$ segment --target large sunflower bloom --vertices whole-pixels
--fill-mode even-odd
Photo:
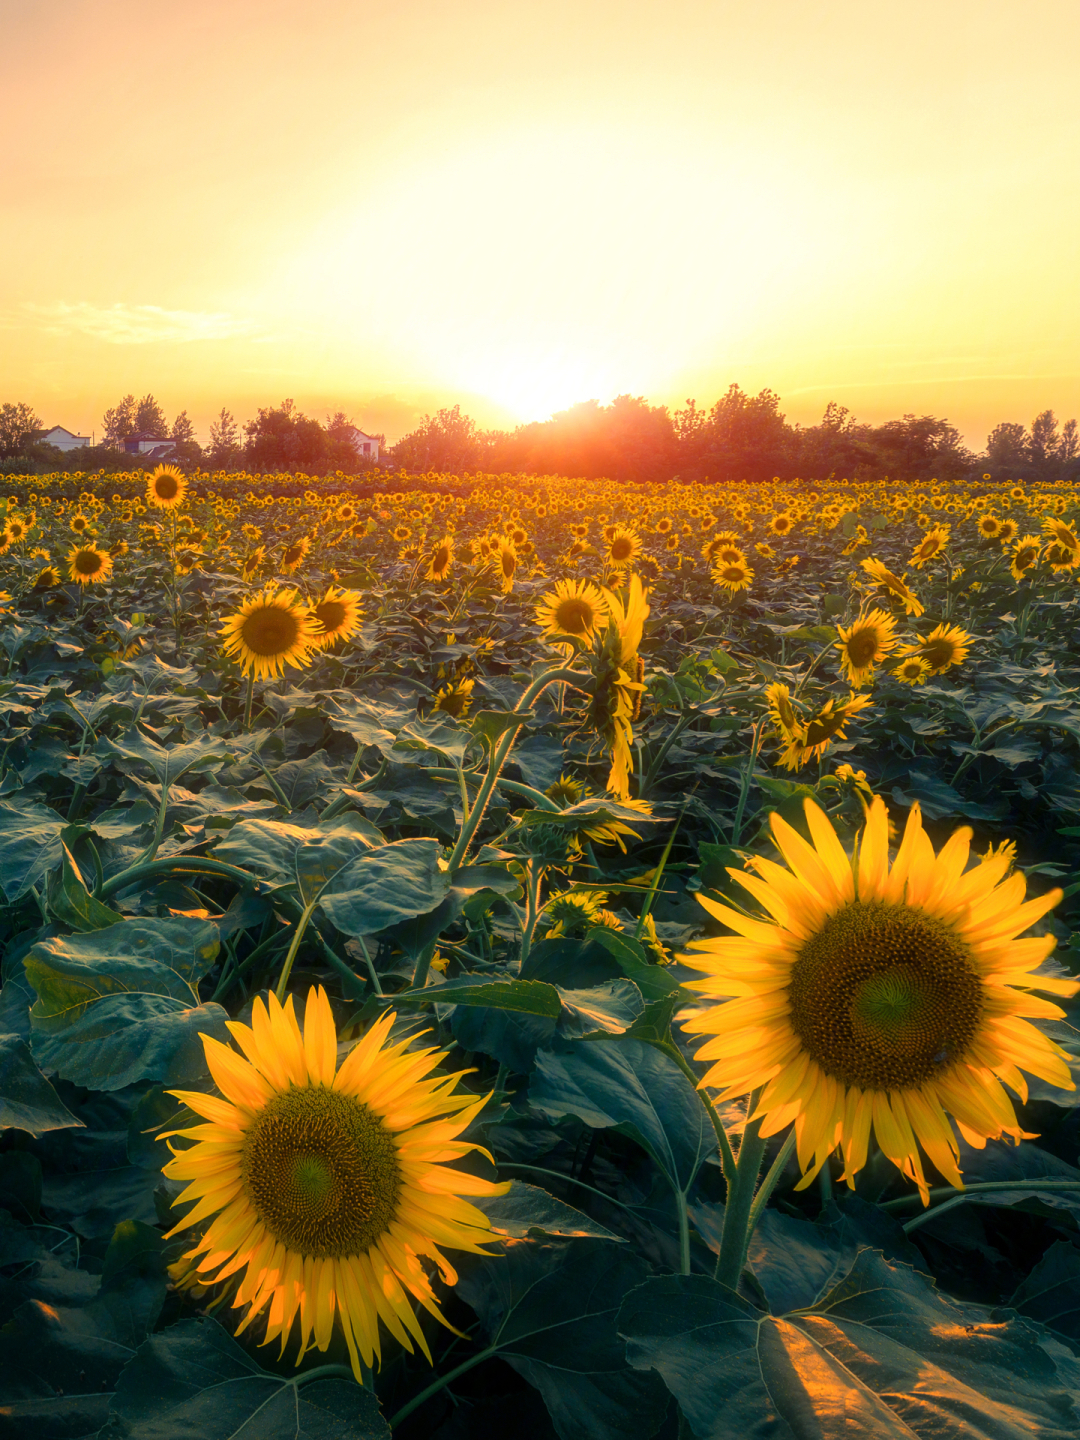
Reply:
[[[616,525],[610,528],[612,532],[608,541],[606,561],[613,569],[622,570],[631,565],[641,549],[640,537],[636,531],[626,526]]]
[[[282,1354],[299,1315],[300,1345],[297,1364],[312,1346],[327,1350],[338,1314],[357,1381],[381,1354],[379,1320],[411,1353],[414,1341],[432,1359],[410,1297],[446,1325],[421,1260],[427,1256],[450,1285],[458,1279],[442,1248],[482,1253],[491,1236],[487,1216],[460,1196],[502,1194],[509,1188],[443,1165],[482,1147],[457,1139],[489,1097],[453,1092],[459,1075],[430,1074],[447,1052],[407,1050],[408,1040],[384,1046],[395,1015],[383,1015],[337,1067],[337,1035],[327,996],[321,988],[309,991],[302,1033],[289,996],[284,1007],[271,995],[268,1009],[256,998],[251,1026],[228,1022],[243,1056],[210,1037],[202,1036],[207,1064],[224,1099],[186,1091],[170,1091],[209,1123],[171,1133],[195,1141],[163,1167],[167,1177],[190,1182],[173,1204],[195,1203],[171,1235],[218,1213],[200,1242],[184,1258],[201,1284],[214,1284],[242,1272],[232,1306],[251,1305],[241,1330],[266,1310],[265,1344],[280,1338]]]
[[[601,590],[591,583],[572,580],[561,580],[556,583],[554,590],[544,595],[536,607],[536,620],[543,628],[543,639],[556,639],[570,637],[590,642],[605,625],[608,618],[608,604]]]
[[[1034,988],[1071,997],[1079,982],[1033,974],[1056,944],[1053,936],[1017,938],[1060,901],[1060,889],[1024,903],[1025,877],[1009,873],[1009,854],[992,854],[968,871],[971,830],[960,829],[936,856],[914,805],[894,862],[889,866],[887,809],[875,796],[854,858],[847,857],[826,814],[809,799],[804,804],[812,845],[774,811],[770,819],[773,838],[789,868],[759,857],[752,862],[756,874],[729,872],[772,917],[761,920],[699,896],[704,908],[736,934],[697,942],[687,962],[707,977],[689,984],[717,1002],[684,1024],[687,1031],[711,1036],[696,1057],[713,1063],[701,1084],[723,1089],[719,1100],[761,1089],[753,1115],[767,1136],[794,1122],[803,1189],[838,1146],[842,1149],[848,1186],[866,1162],[871,1126],[881,1149],[929,1199],[919,1146],[949,1183],[962,1188],[958,1146],[945,1111],[949,1111],[965,1141],[981,1149],[988,1138],[1024,1137],[1001,1081],[1027,1100],[1022,1069],[1064,1089],[1075,1089],[1062,1051],[1025,1017],[1059,1018],[1060,1007],[1027,993]]]
[[[898,576],[881,561],[873,558],[865,558],[860,562],[863,570],[891,595],[903,603],[906,614],[917,618],[924,613],[924,607],[906,584],[906,576]]]
[[[895,632],[895,620],[881,609],[874,609],[862,615],[847,628],[838,628],[837,648],[841,654],[841,668],[856,689],[872,678],[876,665],[897,647],[898,642]]]
[[[237,657],[243,670],[257,679],[283,675],[286,664],[300,668],[307,663],[312,651],[320,647],[321,636],[319,626],[308,607],[297,602],[295,591],[283,590],[270,586],[262,593],[243,602],[239,610],[227,619],[221,631],[224,653]]]
[[[147,478],[147,504],[154,508],[167,509],[177,508],[184,501],[187,485],[186,479],[177,467],[169,465],[158,465]]]

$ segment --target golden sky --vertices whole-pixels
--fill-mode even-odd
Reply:
[[[336,408],[394,440],[425,410],[457,402],[485,425],[540,418],[576,400],[632,392],[659,403],[712,402],[732,382],[779,391],[787,417],[812,424],[833,398],[867,421],[910,412],[947,415],[978,448],[997,420],[1080,414],[1080,85],[1080,9],[1075,0],[739,0],[309,0],[0,0],[0,400],[29,400],[47,423],[100,433],[102,412],[127,392],[155,394],[170,417],[186,407],[202,435],[223,404],[242,420],[287,396],[320,419]]]

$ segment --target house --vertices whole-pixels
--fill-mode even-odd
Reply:
[[[61,426],[54,426],[49,430],[38,434],[37,440],[50,444],[63,451],[68,451],[91,446],[91,437],[82,436],[73,433]]]
[[[137,432],[124,438],[122,442],[122,448],[128,454],[144,456],[157,460],[166,460],[173,456],[175,442],[163,437],[150,435],[144,432]]]
[[[349,425],[344,432],[345,436],[356,451],[357,455],[374,461],[378,460],[380,452],[380,441],[379,437],[366,434],[353,425]]]

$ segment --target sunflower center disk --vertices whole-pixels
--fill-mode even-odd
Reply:
[[[299,633],[299,627],[294,616],[282,608],[263,608],[255,611],[245,618],[241,630],[242,639],[250,651],[257,655],[274,656],[285,654],[296,643]]]
[[[585,600],[574,597],[562,601],[556,608],[555,617],[558,628],[566,633],[574,635],[584,635],[591,627],[596,619],[592,608]]]
[[[862,630],[855,633],[848,641],[848,654],[851,664],[856,668],[863,668],[874,661],[878,651],[878,639],[877,632],[873,630]]]
[[[256,1213],[274,1237],[292,1251],[317,1258],[342,1257],[364,1253],[389,1226],[396,1209],[401,1180],[392,1135],[367,1106],[324,1086],[293,1087],[274,1096],[252,1120],[241,1157],[242,1183]]]
[[[967,946],[950,926],[909,906],[857,901],[836,913],[804,945],[792,968],[789,989],[792,1026],[808,1052],[827,1074],[848,1085],[887,1091],[919,1086],[962,1057],[978,1030],[982,1008],[982,987]]]

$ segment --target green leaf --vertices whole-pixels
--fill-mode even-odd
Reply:
[[[121,921],[123,916],[90,894],[67,846],[63,845],[61,874],[51,874],[48,890],[48,906],[60,922],[79,932],[92,932]]]
[[[108,1418],[110,1395],[123,1368],[132,1358],[134,1347],[125,1339],[123,1319],[117,1321],[105,1306],[94,1304],[76,1307],[31,1300],[18,1307],[11,1321],[0,1330],[0,1411],[4,1418],[4,1434],[14,1440],[83,1440],[96,1435]]]
[[[617,1321],[632,1366],[660,1372],[699,1440],[728,1440],[733,1435],[785,1435],[828,1440],[912,1440],[964,1435],[1006,1440],[1035,1436],[1065,1440],[1076,1432],[1072,1396],[1078,1365],[1062,1346],[1053,1352],[1025,1320],[1000,1320],[980,1306],[952,1301],[936,1291],[931,1280],[905,1265],[891,1266],[878,1251],[862,1250],[847,1275],[810,1310],[768,1317],[707,1276],[667,1276],[650,1279],[628,1296]]]
[[[623,1345],[616,1332],[615,1319],[624,1296],[645,1277],[645,1265],[627,1246],[597,1245],[590,1238],[547,1244],[510,1244],[504,1256],[468,1263],[456,1289],[477,1313],[490,1337],[490,1347],[540,1392],[561,1440],[647,1440],[661,1428],[669,1398],[658,1377],[634,1372],[626,1363]]]
[[[459,868],[454,874],[444,898],[435,908],[394,926],[387,931],[387,938],[400,945],[405,952],[414,959],[460,915],[470,901],[477,897],[488,897],[482,902],[487,909],[496,895],[514,895],[520,893],[520,882],[503,867],[474,865]]]
[[[180,1436],[201,1440],[239,1440],[240,1435],[260,1440],[389,1440],[390,1434],[373,1393],[344,1378],[322,1377],[305,1384],[303,1375],[284,1377],[262,1370],[215,1320],[203,1318],[180,1322],[145,1341],[120,1377],[110,1412],[109,1440],[180,1440]]]
[[[562,999],[564,1009],[559,1028],[564,1037],[575,1039],[589,1035],[627,1033],[645,1009],[641,993],[633,982],[625,979],[613,979],[588,988],[559,988],[558,992]]]
[[[1066,1241],[1057,1241],[1047,1250],[1031,1273],[1019,1286],[1008,1303],[1021,1314],[1048,1326],[1075,1341],[1080,1341],[1080,1249]]]
[[[558,991],[552,986],[538,981],[496,980],[473,976],[465,976],[445,984],[430,985],[419,991],[406,991],[392,997],[394,1005],[409,1004],[426,1004],[480,1006],[516,1012],[522,1014],[555,1018],[561,1013],[562,1005]]]
[[[455,768],[461,768],[472,737],[469,731],[441,712],[436,712],[428,717],[414,719],[400,728],[394,748],[394,758],[401,760],[402,752],[415,751],[432,752],[444,756]]]
[[[83,1122],[71,1114],[63,1104],[53,1087],[39,1069],[28,1046],[22,1038],[14,1034],[0,1034],[0,1127],[15,1127],[37,1136],[55,1130],[83,1126]]]
[[[494,1234],[511,1238],[533,1238],[544,1236],[563,1238],[597,1238],[623,1243],[627,1242],[588,1216],[554,1197],[538,1186],[515,1180],[505,1195],[473,1197],[472,1202],[487,1215]]]
[[[471,718],[470,726],[472,733],[475,737],[486,739],[492,745],[509,730],[513,730],[535,718],[532,711],[523,712],[491,709],[477,711]]]
[[[906,789],[895,785],[891,794],[898,804],[910,807],[914,800],[918,800],[925,818],[935,820],[957,817],[981,820],[1001,820],[1008,812],[1008,801],[994,800],[987,803],[966,800],[953,786],[934,775],[913,768],[909,773]]]
[[[97,747],[99,754],[117,756],[125,760],[143,763],[151,769],[161,784],[170,784],[186,773],[217,768],[236,756],[223,739],[203,733],[187,743],[166,746],[138,729],[131,729],[118,742],[104,738]]]
[[[347,935],[370,935],[396,923],[430,911],[441,902],[450,887],[450,874],[438,866],[442,848],[437,840],[423,838],[401,840],[372,850],[354,860],[337,874],[320,901],[323,911],[338,930]]]
[[[61,856],[61,836],[68,828],[67,823],[53,811],[37,803],[24,794],[0,801],[0,886],[9,904],[25,894],[59,863]]]
[[[348,864],[378,847],[382,837],[369,822],[359,816],[344,815],[328,826],[308,827],[288,822],[251,818],[240,821],[216,846],[213,853],[215,857],[282,885],[295,886],[304,904],[310,904]]]
[[[549,1116],[574,1115],[593,1128],[616,1126],[647,1151],[675,1189],[687,1192],[705,1158],[715,1152],[715,1133],[698,1094],[676,1063],[653,1045],[625,1037],[617,1041],[577,1042],[566,1052],[545,1051],[538,1056],[535,1076],[529,1085],[529,1106]]]
[[[215,926],[184,918],[169,919],[131,919],[87,935],[41,940],[31,948],[24,962],[26,977],[38,996],[30,1012],[33,1054],[64,1078],[95,1089],[114,1090],[143,1079],[179,1083],[207,1073],[199,1034],[208,1033],[225,1042],[225,1013],[219,1005],[198,1003],[197,981],[210,970],[219,949]]]
[[[517,817],[524,826],[543,825],[554,825],[576,833],[606,825],[617,823],[623,826],[656,823],[668,823],[668,817],[644,814],[630,807],[602,797],[592,797],[558,812],[538,809],[526,810]]]
[[[595,927],[588,932],[587,938],[589,942],[603,947],[613,958],[626,978],[633,981],[647,1003],[675,994],[685,998],[680,986],[667,967],[648,963],[644,957],[644,951],[638,942],[605,927]]]

